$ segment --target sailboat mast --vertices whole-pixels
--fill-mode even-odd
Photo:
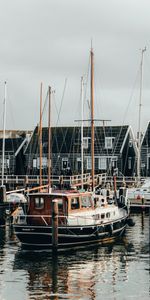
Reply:
[[[142,99],[142,94],[143,78],[143,57],[145,50],[146,52],[146,46],[143,50],[142,48],[141,54],[141,58],[140,71],[140,89],[139,106],[139,110],[138,127],[138,149],[137,166],[137,172],[138,184],[140,181],[140,176],[141,160],[141,115]]]
[[[51,186],[51,88],[49,85],[48,93],[49,97],[49,101],[48,116],[48,184],[49,190],[50,192]]]
[[[83,177],[84,169],[84,165],[83,158],[84,160],[83,155],[83,77],[81,77],[81,187],[83,190]]]
[[[92,190],[94,190],[94,175],[95,171],[94,156],[94,55],[92,47],[90,52],[91,62],[91,167],[92,183]]]
[[[42,186],[42,84],[41,82],[40,93],[40,124],[39,139],[40,155],[40,186]]]
[[[2,152],[2,187],[4,183],[4,168],[5,152],[5,138],[6,122],[6,95],[7,91],[6,86],[7,85],[5,80],[4,89],[4,97],[3,108],[4,106],[3,111],[3,137]]]

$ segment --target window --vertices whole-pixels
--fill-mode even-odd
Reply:
[[[71,209],[78,209],[79,207],[79,198],[77,198],[75,197],[71,199]]]
[[[106,170],[107,168],[107,162],[106,157],[100,157],[99,160],[99,170]]]
[[[114,138],[112,137],[105,137],[105,149],[112,149],[113,143]]]
[[[85,196],[81,198],[81,206],[82,208],[87,207],[91,207],[92,206],[90,197],[87,196],[86,198]]]
[[[84,137],[83,140],[83,149],[88,149],[88,145],[89,147],[88,142],[89,138],[88,137]]]
[[[105,214],[101,214],[101,219],[104,219],[105,218]]]
[[[87,157],[87,169],[90,170],[91,170],[91,157]]]
[[[62,158],[62,169],[64,170],[68,168],[68,158]]]
[[[132,158],[130,156],[128,159],[128,169],[131,170],[132,166]]]
[[[44,199],[41,197],[36,197],[35,200],[35,208],[40,209],[44,208]]]
[[[129,142],[129,147],[132,147],[133,145],[132,139],[130,139]]]
[[[106,213],[106,218],[110,218],[110,213]]]
[[[37,166],[37,160],[35,159],[33,159],[33,168],[36,168]]]
[[[47,157],[42,157],[42,169],[46,168],[47,166]],[[37,169],[41,168],[40,167],[40,159],[38,156],[37,161]]]

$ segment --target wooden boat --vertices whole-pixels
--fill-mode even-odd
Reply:
[[[92,168],[91,173],[92,180],[91,187],[92,192],[87,191],[67,190],[51,191],[51,186],[50,181],[48,182],[49,192],[46,193],[41,191],[37,193],[30,193],[28,201],[29,205],[27,215],[19,214],[15,221],[14,227],[16,235],[20,241],[23,247],[31,249],[39,248],[40,249],[46,248],[56,250],[60,250],[76,248],[94,244],[112,242],[123,234],[127,225],[129,217],[129,212],[124,208],[119,208],[116,201],[116,194],[114,199],[109,199],[109,197],[102,195],[96,195],[94,191],[95,187],[94,174],[94,106],[93,102],[94,98],[93,87],[94,83],[93,76],[93,52],[91,48],[91,164]]]
[[[82,192],[74,190],[66,191],[58,190],[60,191],[53,191],[50,193],[38,193],[30,194],[28,199],[29,203],[27,215],[20,214],[15,221],[14,227],[17,238],[19,239],[23,247],[29,249],[57,249],[59,250],[76,248],[99,243],[106,243],[111,242],[122,236],[128,223],[129,217],[128,211],[121,207],[120,209],[113,199],[107,199],[102,196],[104,195],[97,195],[90,192]]]

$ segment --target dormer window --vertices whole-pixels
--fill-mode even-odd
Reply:
[[[113,145],[114,137],[105,137],[105,149],[112,149],[113,147]]]
[[[89,141],[88,143],[89,138],[88,137],[84,137],[83,140],[83,149],[88,149],[89,145]]]

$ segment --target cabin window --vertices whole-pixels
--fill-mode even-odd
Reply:
[[[40,209],[44,208],[44,198],[40,197],[36,197],[35,200],[35,208]]]
[[[58,209],[63,209],[63,199],[57,199],[58,207]]]
[[[79,209],[79,198],[74,197],[74,198],[71,199],[71,209]]]
[[[85,196],[81,198],[81,207],[83,208],[87,207],[91,207],[92,206],[90,197],[87,196],[86,198]]]
[[[105,214],[101,214],[101,219],[104,219],[105,218]]]
[[[106,213],[106,218],[110,218],[110,213]]]

